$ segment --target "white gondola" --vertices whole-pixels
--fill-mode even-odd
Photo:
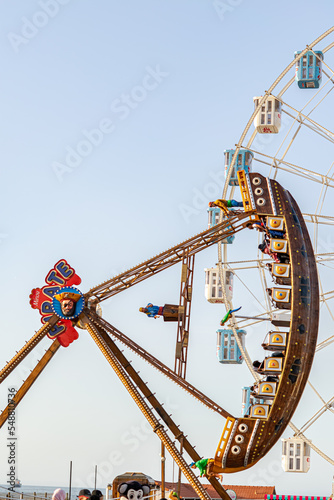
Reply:
[[[269,96],[263,104],[261,108],[255,117],[254,121],[254,125],[258,133],[278,133],[280,129],[281,125],[281,102],[273,96]],[[256,109],[262,97],[253,97],[255,109]]]
[[[220,284],[219,267],[213,268],[205,268],[205,296],[207,300],[211,303],[224,303],[221,282]],[[233,272],[228,270],[223,273],[225,281],[225,290],[226,296],[228,301],[231,301],[233,296]]]
[[[305,473],[309,471],[310,465],[310,445],[305,442],[300,438],[296,437],[286,439],[282,439],[282,466],[285,472],[301,472]]]

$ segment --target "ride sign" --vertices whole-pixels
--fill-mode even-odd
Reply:
[[[69,319],[65,319],[66,316],[58,314],[54,309],[54,303],[58,301],[54,297],[63,290],[67,289],[73,285],[79,285],[81,282],[81,278],[75,274],[75,270],[69,265],[65,259],[60,259],[45,277],[46,285],[41,288],[36,288],[31,291],[30,298],[30,304],[33,309],[38,309],[41,315],[41,322],[45,323],[56,313],[60,318],[56,325],[51,329],[47,335],[51,339],[57,339],[62,346],[66,347],[79,337],[78,333],[72,325],[73,316]],[[83,296],[81,302],[83,309]]]

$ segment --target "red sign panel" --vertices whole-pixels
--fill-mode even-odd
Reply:
[[[75,270],[70,266],[65,259],[60,259],[55,265],[53,269],[51,269],[45,279],[46,285],[41,288],[37,288],[33,289],[30,295],[30,304],[33,309],[38,309],[42,317],[41,318],[42,324],[48,321],[54,313],[52,307],[53,296],[58,292],[60,288],[66,286],[79,285],[81,282],[81,278],[75,274]],[[47,335],[51,339],[57,338],[59,342],[63,347],[67,347],[71,343],[78,338],[78,334],[70,320],[61,319],[57,323],[49,332]]]

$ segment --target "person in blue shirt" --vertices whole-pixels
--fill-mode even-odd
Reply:
[[[163,316],[163,311],[164,307],[162,306],[158,306],[151,304],[153,303],[148,303],[146,307],[141,307],[140,306],[139,311],[145,313],[148,317],[156,319],[159,316]]]

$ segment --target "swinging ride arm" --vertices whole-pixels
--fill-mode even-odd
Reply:
[[[200,497],[202,499],[210,499],[205,489],[193,473],[191,469],[187,464],[182,456],[168,436],[163,427],[152,413],[147,403],[149,403],[168,427],[174,435],[176,439],[180,441],[192,460],[196,461],[201,458],[192,446],[186,437],[162,406],[131,364],[109,336],[101,327],[96,324],[94,325],[87,316],[84,321],[86,328],[101,351],[146,418],[175,461]],[[216,478],[207,476],[207,478],[223,500],[230,500],[228,495],[225,490]]]
[[[138,283],[182,261],[186,250],[188,258],[189,257],[199,252],[240,231],[246,227],[246,223],[244,220],[251,217],[256,210],[246,212],[234,213],[224,221],[161,253],[154,257],[132,268],[89,290],[85,295],[86,300],[94,296],[98,302],[105,300]]]

